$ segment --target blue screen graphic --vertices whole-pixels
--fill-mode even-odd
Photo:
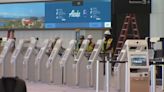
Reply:
[[[74,6],[73,7],[72,2],[62,2],[46,3],[45,6],[46,13],[45,14],[45,28],[110,28],[111,26],[111,2],[108,0],[93,0],[89,1],[85,1],[84,0],[83,5],[79,6]]]
[[[37,28],[42,29],[47,28],[45,29],[65,28],[111,28],[111,0],[84,0],[82,5],[76,6],[77,5],[73,5],[72,0],[68,1],[58,2],[40,2],[22,3],[0,4],[0,28],[17,28],[15,29],[23,28],[30,29]]]

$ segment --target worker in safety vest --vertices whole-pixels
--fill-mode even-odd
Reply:
[[[81,34],[80,39],[78,43],[78,47],[77,50],[79,50],[82,44],[84,39],[85,39],[84,35],[82,35]]]
[[[89,40],[89,43],[86,49],[86,52],[92,52],[94,48],[95,44],[92,40],[93,40],[93,36],[92,35],[88,35],[87,39]]]
[[[107,53],[111,52],[111,54],[113,50],[112,47],[112,40],[113,42],[112,36],[110,32],[110,30],[109,32],[108,30],[104,32],[104,42],[102,47],[102,51],[103,53]]]
[[[93,36],[92,35],[88,35],[87,39],[89,42],[88,46],[87,46],[85,55],[89,61],[89,59],[91,54],[95,46],[95,43],[91,40],[93,40]]]
[[[107,57],[109,61],[109,58],[112,58],[113,49],[112,48],[112,40],[113,42],[112,36],[109,30],[106,30],[104,33],[104,37],[103,42],[104,42],[102,46],[102,55],[101,55],[104,65],[104,74],[103,72],[104,76],[106,74],[105,67],[106,69],[105,65],[105,61],[106,63],[105,57]],[[111,68],[112,70],[114,69],[112,68]],[[113,64],[112,65],[113,67]]]

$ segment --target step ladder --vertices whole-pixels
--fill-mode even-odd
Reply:
[[[129,14],[126,15],[124,21],[120,34],[118,39],[114,54],[114,59],[117,59],[117,57],[119,54],[125,42],[128,37],[129,26],[130,28],[131,26],[132,31],[132,35],[133,39],[139,39],[140,37],[138,28],[136,19],[136,15],[134,14],[129,13]]]

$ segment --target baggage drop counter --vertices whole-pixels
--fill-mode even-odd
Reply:
[[[53,49],[47,61],[46,62],[46,66],[45,64],[46,68],[46,73],[48,74],[46,74],[48,78],[48,82],[51,83],[58,85],[62,85],[62,68],[61,70],[59,62],[61,58],[61,55],[60,57],[59,52],[61,48],[62,44],[62,40],[61,39],[57,40],[57,41],[54,47],[53,48]]]

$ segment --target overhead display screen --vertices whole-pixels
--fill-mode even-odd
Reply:
[[[45,4],[43,3],[16,3],[18,4],[14,3],[10,3],[12,4],[0,4],[0,28],[2,29],[11,28],[22,29],[26,28],[30,29],[35,28],[44,28],[44,24],[45,10]]]
[[[55,3],[57,2],[51,3],[46,3],[46,8],[45,27],[48,28],[80,28],[110,28],[111,26],[111,6],[109,0],[87,0],[83,2],[83,5],[78,6],[74,6],[73,7],[72,2],[61,2]]]
[[[0,28],[3,29],[9,28],[22,29],[52,29],[61,28],[59,29],[66,28],[111,28],[111,0],[85,0],[81,3],[79,5],[77,1],[77,5],[71,1],[55,2],[41,2],[21,3],[14,3],[4,4],[0,4]]]

